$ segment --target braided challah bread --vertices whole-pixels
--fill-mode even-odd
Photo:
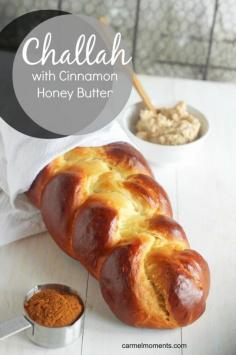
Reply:
[[[113,143],[105,146],[89,148],[78,147],[55,159],[39,173],[27,194],[32,203],[40,209],[46,226],[57,244],[70,256],[80,261],[99,282],[103,296],[113,313],[124,322],[134,326],[161,328],[173,328],[189,324],[196,320],[204,311],[209,288],[209,270],[206,261],[195,251],[191,250],[182,227],[172,219],[172,209],[166,193],[160,185],[155,181],[145,160],[139,152],[127,143]]]

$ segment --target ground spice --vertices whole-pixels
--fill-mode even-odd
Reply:
[[[32,296],[25,304],[25,309],[30,318],[39,324],[48,327],[61,327],[65,326],[70,325],[76,321],[79,317],[82,312],[83,308],[78,297],[76,295],[59,290],[55,289],[45,288]]]

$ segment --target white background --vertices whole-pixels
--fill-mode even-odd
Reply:
[[[191,246],[202,254],[208,262],[211,270],[211,289],[205,314],[193,324],[183,329],[167,330],[136,329],[123,324],[114,317],[103,300],[97,283],[78,262],[65,255],[47,234],[27,238],[0,248],[0,322],[21,313],[22,301],[25,293],[36,284],[51,282],[65,283],[77,289],[86,303],[86,310],[83,337],[74,344],[65,349],[49,350],[42,349],[29,342],[24,334],[19,334],[0,343],[0,354],[16,355],[49,354],[94,355],[126,354],[193,355],[235,355],[236,343],[236,314],[235,310],[236,296],[236,217],[236,168],[235,164],[236,140],[236,86],[232,84],[207,83],[203,82],[141,77],[146,88],[155,101],[174,101],[183,99],[204,113],[210,122],[211,133],[205,150],[188,165],[158,169],[153,167],[157,179],[168,192],[173,206],[175,218],[182,224],[188,235]],[[126,350],[121,347],[123,343],[182,343],[187,343],[187,349],[182,350],[174,349]],[[137,99],[135,93],[131,98],[130,103]]]

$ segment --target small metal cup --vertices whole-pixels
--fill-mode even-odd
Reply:
[[[33,321],[29,316],[26,311],[24,306],[24,313],[23,315],[2,323],[0,325],[0,341],[19,332],[26,330],[26,334],[31,341],[40,346],[50,348],[55,348],[64,347],[71,344],[75,341],[80,337],[84,316],[84,305],[81,298],[77,292],[69,287],[64,285],[58,284],[45,284],[43,285],[38,285],[33,288],[26,294],[23,305],[36,293],[43,289],[48,288],[54,289],[67,292],[76,295],[79,299],[83,308],[80,317],[71,325],[63,327],[46,327],[39,324]]]

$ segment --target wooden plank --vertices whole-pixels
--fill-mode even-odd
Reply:
[[[87,307],[84,332],[83,349],[82,354],[93,355],[96,348],[96,353],[106,355],[111,354],[137,354],[137,352],[141,354],[163,354],[181,354],[180,350],[147,348],[143,349],[128,349],[122,348],[123,344],[148,344],[150,347],[153,343],[158,344],[164,344],[168,343],[173,345],[181,342],[180,334],[180,330],[163,330],[141,329],[130,327],[122,323],[114,317],[102,298],[97,282],[90,277],[89,283]]]
[[[166,79],[141,77],[145,87],[151,94],[152,98],[158,97],[159,103],[183,99],[206,114],[211,123],[211,133],[205,150],[186,165],[179,165],[176,172],[175,168],[154,169],[157,179],[169,193],[174,210],[175,217],[184,227],[188,235],[192,247],[200,252],[209,262],[212,278],[212,284],[206,312],[196,323],[183,329],[182,340],[189,347],[185,350],[150,349],[140,350],[122,349],[123,343],[181,343],[181,330],[165,331],[132,328],[121,323],[111,313],[102,298],[97,282],[89,277],[87,308],[83,341],[83,355],[104,355],[112,353],[142,354],[200,355],[234,355],[236,346],[235,330],[236,318],[234,310],[236,295],[235,259],[236,241],[235,235],[236,225],[236,197],[235,180],[236,176],[235,161],[236,142],[235,138],[236,128],[236,114],[235,85]],[[86,299],[87,272],[74,260],[68,257],[56,247],[54,242],[46,234],[25,239],[0,248],[0,321],[20,313],[22,299],[26,291],[36,283],[57,282],[68,284],[79,290],[83,298]],[[33,353],[42,354],[46,352],[53,354],[80,354],[81,340],[68,348],[48,351],[32,345],[23,334],[12,338],[0,343],[0,353],[12,355],[20,354],[29,355]],[[132,94],[130,101],[137,100],[137,96]]]
[[[134,328],[126,325],[117,320],[103,300],[98,284],[92,277],[89,277],[87,304],[83,343],[83,355],[93,355],[96,347],[96,353],[101,355],[120,354],[156,354],[157,352],[161,355],[181,355],[181,349],[170,349],[166,348],[160,349],[152,348],[136,349],[132,348],[130,349],[122,348],[122,344],[139,344],[143,343],[152,345],[153,343],[160,344],[165,344],[167,343],[172,345],[181,343],[181,330],[164,330],[142,329]],[[175,215],[176,213],[176,177],[175,168],[160,169],[152,167],[159,182],[166,190],[170,197]]]
[[[236,221],[235,217],[236,205],[236,197],[235,180],[236,176],[235,161],[236,142],[235,140],[236,126],[235,111],[236,113],[235,86],[229,85],[208,83],[204,84],[187,82],[178,82],[175,88],[179,95],[206,113],[211,125],[211,136],[204,150],[188,169],[182,167],[178,167],[178,193],[179,219],[186,230],[192,247],[201,253],[208,261],[211,272],[211,286],[210,293],[205,314],[194,324],[183,329],[183,342],[187,344],[187,350],[183,350],[184,355],[197,355],[201,354],[214,355],[234,355],[236,347],[235,329],[236,317],[234,310],[235,306],[236,293],[235,284],[236,280],[235,273],[235,259],[236,241],[235,237]]]
[[[30,238],[26,238],[19,241],[0,248],[0,268],[1,272],[0,281],[0,322],[15,316],[22,314],[22,304],[25,293],[37,284],[52,283],[60,283],[68,285],[76,289],[80,293],[83,300],[85,301],[87,280],[87,272],[79,263],[68,256],[59,249],[48,234],[34,236]],[[28,340],[24,333],[22,333],[1,342],[0,343],[0,354],[20,355],[45,354],[47,350],[36,346]],[[81,345],[82,337],[80,340],[70,347],[70,355],[78,355],[81,351]],[[67,355],[69,350],[64,348],[55,350],[48,350],[52,354]]]
[[[181,329],[173,330],[161,330],[137,329],[124,325],[116,319],[108,308],[103,300],[97,283],[89,277],[88,296],[87,300],[88,304],[86,316],[84,332],[83,351],[83,355],[89,355],[94,353],[94,343],[96,343],[100,353],[104,355],[112,353],[117,354],[123,353],[136,354],[137,350],[141,354],[156,354],[158,349],[122,349],[122,344],[131,343],[146,343],[150,344],[155,343],[164,344],[169,343],[173,345],[181,343]],[[159,104],[170,102],[171,104],[175,102],[173,80],[171,79],[158,79],[145,76],[142,76],[141,79],[145,87],[148,91],[153,101]],[[161,168],[152,166],[157,181],[165,188],[170,198],[176,220],[178,215],[178,210],[177,210],[176,169],[175,167],[169,167]],[[157,354],[164,354],[181,355],[181,349],[159,349]],[[138,95],[133,91],[130,99],[129,104],[139,100]],[[104,338],[104,334],[108,334],[110,339]]]

